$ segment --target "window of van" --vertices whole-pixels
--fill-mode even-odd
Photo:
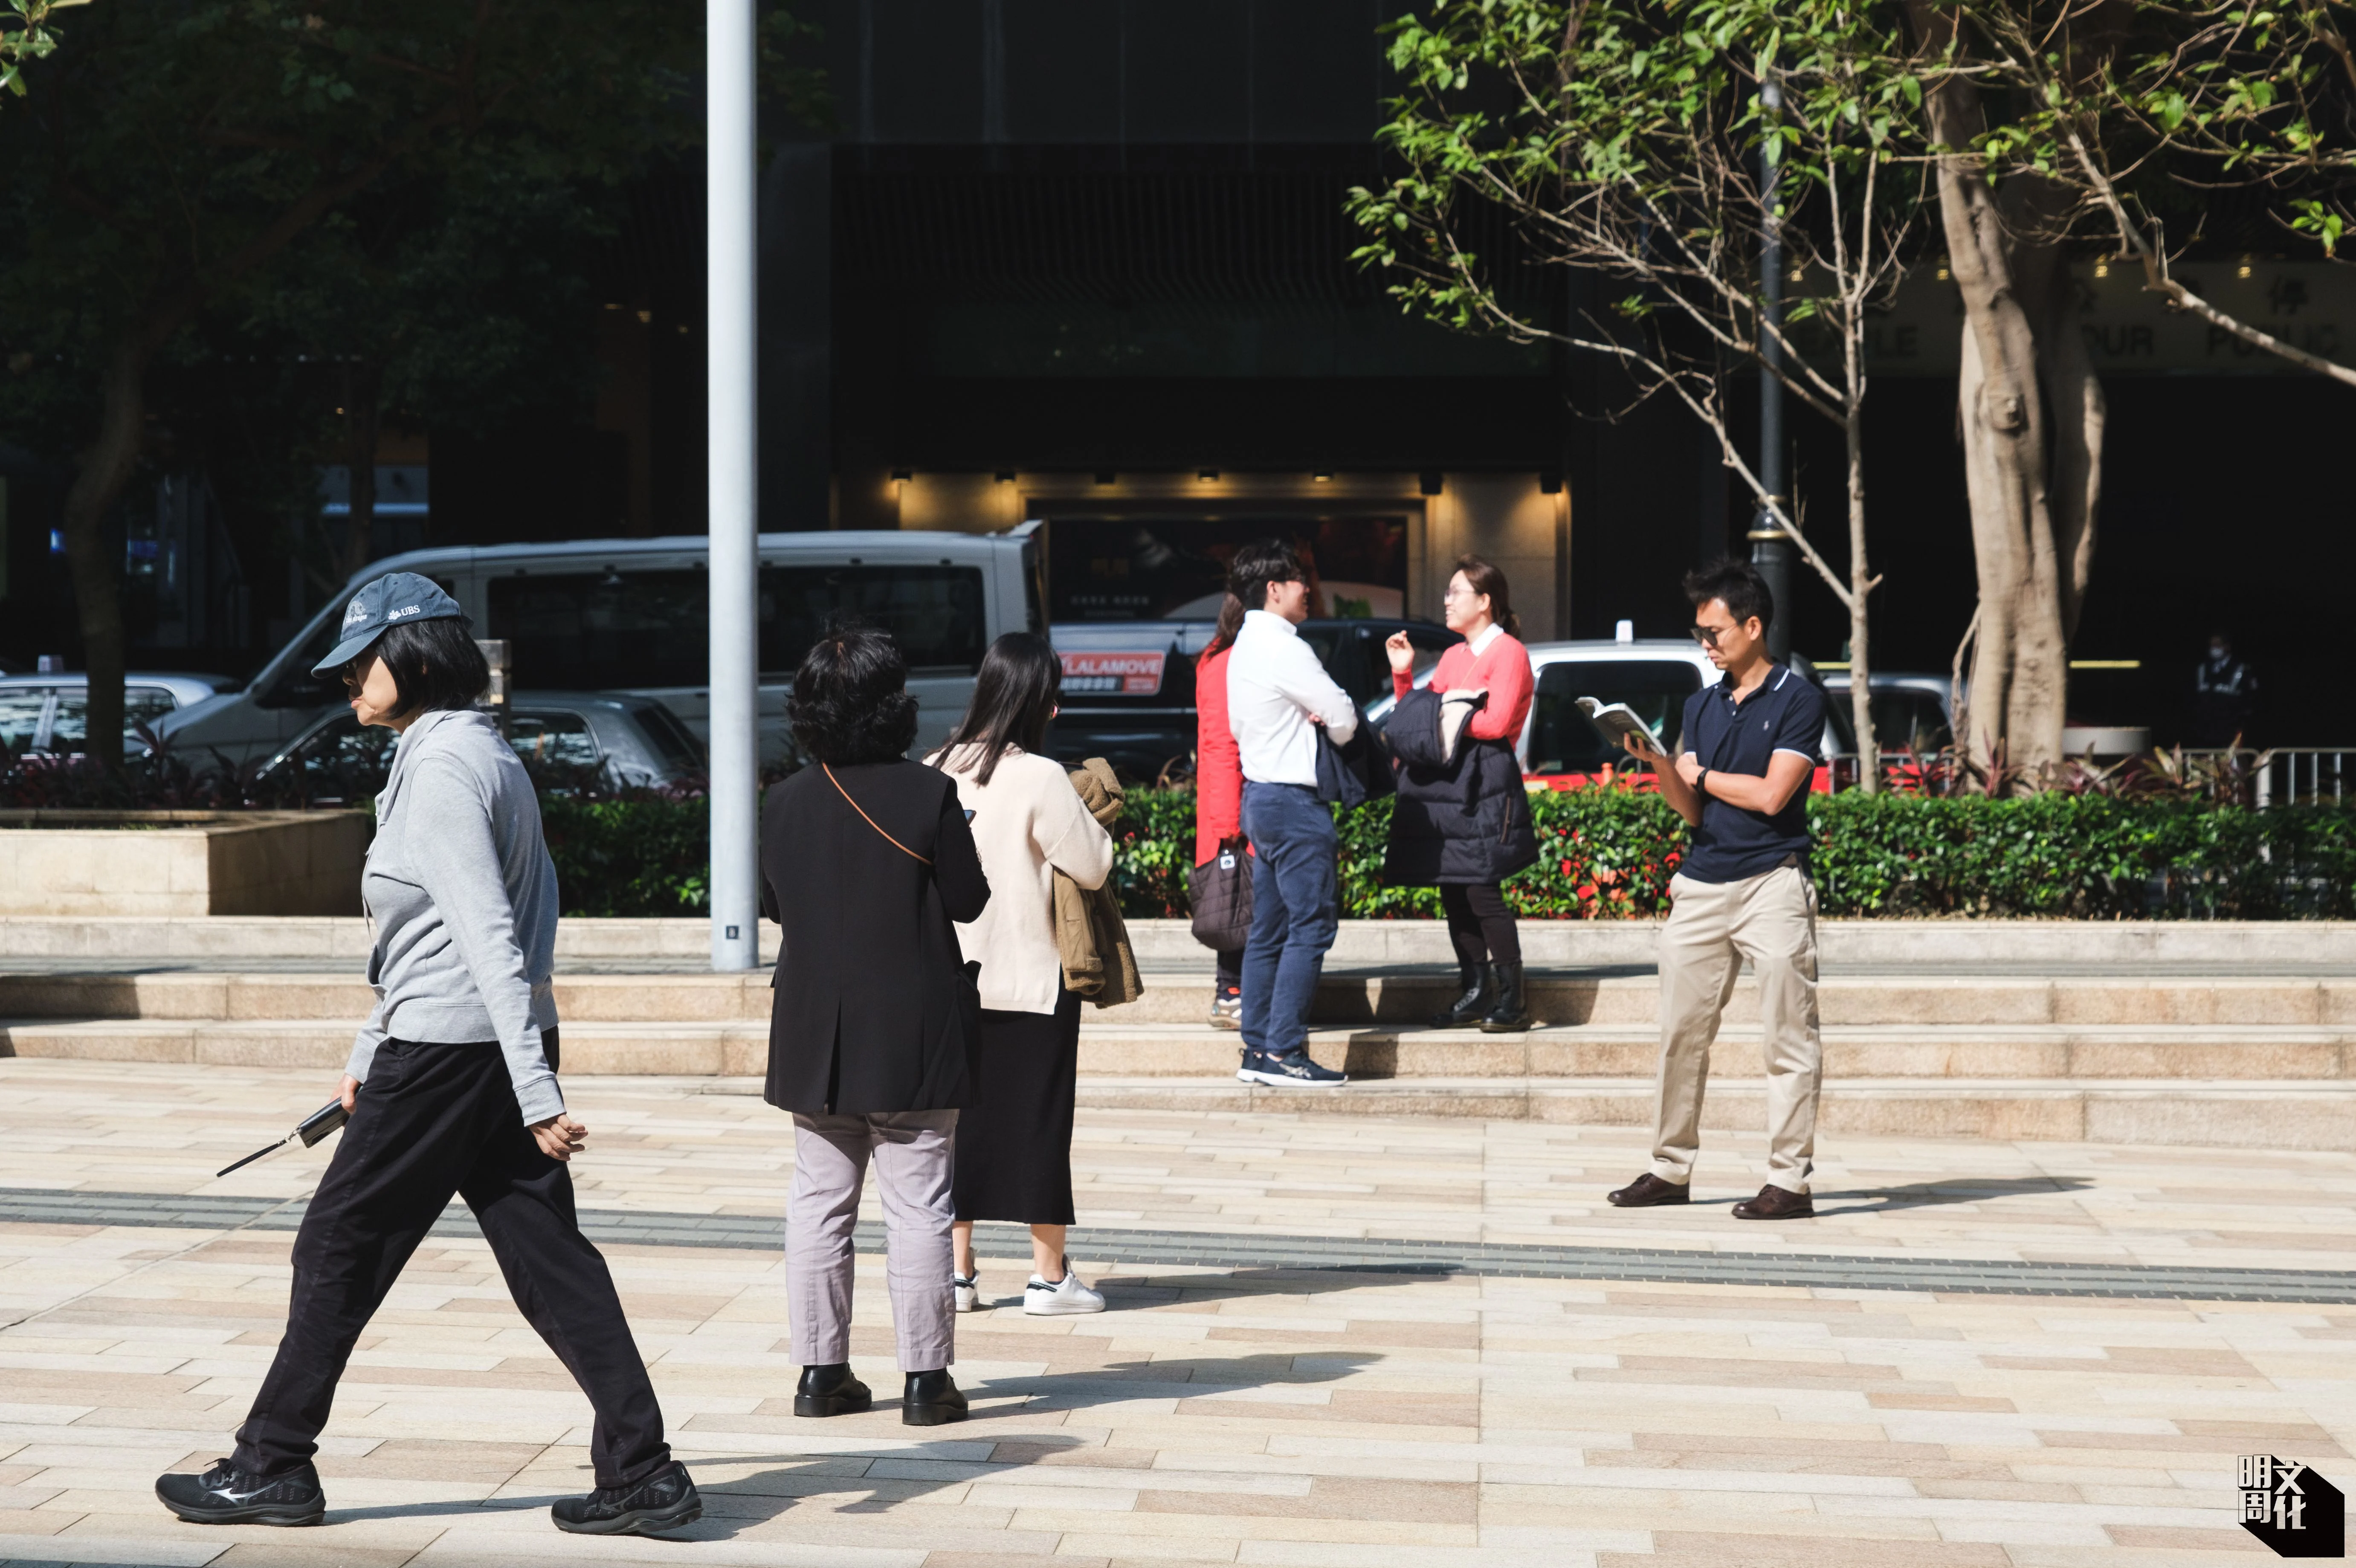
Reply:
[[[1697,669],[1687,661],[1655,660],[1571,660],[1548,663],[1538,673],[1530,740],[1528,771],[1534,774],[1586,773],[1626,762],[1625,753],[1593,726],[1575,704],[1578,697],[1591,696],[1604,703],[1623,703],[1646,722],[1666,751],[1674,756],[1680,740],[1684,703],[1702,683]]]
[[[763,568],[760,575],[761,665],[765,676],[787,677],[796,669],[831,616],[853,617],[891,632],[899,642],[911,672],[977,671],[988,640],[982,575],[979,568],[941,565],[862,564]]]
[[[708,594],[705,572],[685,570],[527,575],[495,577],[487,582],[488,637],[509,639],[513,685],[521,689],[595,690],[703,686],[708,681]],[[890,631],[898,639],[912,671],[948,669],[966,674],[977,670],[987,641],[982,575],[979,568],[926,565],[765,566],[760,573],[760,662],[765,680],[788,679],[831,615],[852,616]]]
[[[624,687],[695,687],[706,684],[708,662],[708,574],[694,570],[516,575],[494,577],[487,582],[488,638],[509,639],[512,686],[519,689],[602,690]]]

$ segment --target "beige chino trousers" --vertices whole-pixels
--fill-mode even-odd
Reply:
[[[1811,882],[1798,868],[1784,867],[1724,884],[1701,883],[1679,875],[1670,884],[1674,904],[1659,945],[1662,1041],[1652,1174],[1673,1184],[1688,1184],[1699,1147],[1700,1121],[1711,1049],[1744,959],[1750,960],[1758,982],[1767,1083],[1770,1183],[1797,1194],[1808,1193],[1822,1076],[1822,1048],[1817,998],[1816,897]]]

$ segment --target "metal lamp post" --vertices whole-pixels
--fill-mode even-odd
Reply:
[[[707,0],[707,335],[708,379],[710,888],[713,970],[746,971],[758,964],[757,524],[755,219],[755,24],[753,0]]]

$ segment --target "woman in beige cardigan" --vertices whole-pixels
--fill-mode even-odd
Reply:
[[[953,778],[993,895],[979,919],[957,927],[964,956],[980,963],[981,1026],[971,1094],[959,1121],[955,1163],[955,1301],[960,1312],[981,1308],[971,1230],[976,1219],[1013,1220],[1031,1226],[1034,1268],[1024,1294],[1024,1312],[1042,1316],[1099,1312],[1105,1299],[1076,1279],[1065,1255],[1066,1231],[1074,1219],[1070,1162],[1077,1056],[1079,997],[1066,988],[1054,920],[1054,875],[1059,870],[1083,888],[1099,887],[1112,870],[1112,841],[1084,805],[1063,766],[1036,753],[1060,693],[1061,662],[1045,638],[1029,632],[999,637],[983,657],[969,708],[944,747],[928,760]]]

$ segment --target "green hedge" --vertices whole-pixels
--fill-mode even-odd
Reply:
[[[1847,794],[1809,797],[1821,906],[1826,915],[2210,918],[2356,918],[2356,808],[2244,808],[2051,793],[2002,800]],[[1508,899],[1521,916],[1543,918],[1615,918],[1659,916],[1686,842],[1685,827],[1656,794],[1598,786],[1531,796],[1543,859],[1507,884]],[[568,914],[688,915],[707,912],[705,809],[701,800],[576,802],[544,798],[542,810]],[[1117,878],[1124,911],[1134,917],[1183,916],[1194,827],[1191,791],[1136,791],[1118,829]],[[1436,890],[1387,886],[1380,878],[1390,804],[1385,800],[1341,817],[1341,885],[1345,915],[1354,918],[1438,917]]]

